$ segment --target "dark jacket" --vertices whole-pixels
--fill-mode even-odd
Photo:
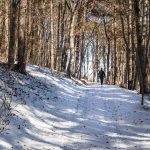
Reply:
[[[99,77],[101,78],[105,78],[105,72],[102,70],[100,70],[99,73]]]

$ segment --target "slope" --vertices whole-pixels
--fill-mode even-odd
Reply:
[[[7,81],[7,89],[0,93],[3,97],[4,92],[6,98],[12,100],[11,107],[11,113],[6,117],[9,124],[5,130],[0,134],[0,150],[76,150],[104,150],[109,149],[140,150],[148,150],[150,147],[150,118],[149,111],[140,107],[140,95],[133,91],[129,91],[115,86],[110,86],[106,85],[102,86],[98,84],[94,84],[86,86],[76,84],[74,81],[66,78],[62,75],[45,68],[41,68],[37,66],[28,65],[27,70],[28,74],[25,76],[12,71],[11,74],[7,74],[3,69],[0,70],[1,78],[1,90],[3,81]]]

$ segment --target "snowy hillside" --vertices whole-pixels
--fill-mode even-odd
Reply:
[[[0,86],[1,90],[0,94],[2,99],[6,97],[8,100],[12,100],[11,112],[7,117],[6,121],[10,123],[0,135],[0,150],[106,150],[108,149],[113,150],[117,149],[126,150],[150,150],[150,111],[142,108],[140,105],[140,96],[135,92],[113,86],[106,86],[108,85],[101,86],[98,84],[94,84],[86,86],[76,84],[75,82],[45,68],[40,68],[37,66],[33,66],[29,65],[27,68],[27,76],[11,72],[11,75],[5,73],[3,69],[0,69],[0,73],[1,77],[0,81],[1,85]],[[1,81],[6,81],[6,85]]]

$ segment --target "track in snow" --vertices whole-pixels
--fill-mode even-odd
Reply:
[[[46,71],[42,71],[35,67],[29,65],[28,70],[32,76],[26,79],[22,76],[19,75],[20,83],[14,83],[18,93],[20,92],[19,96],[14,97],[15,101],[13,105],[16,106],[14,112],[15,116],[11,120],[9,128],[0,136],[0,150],[7,150],[11,149],[18,150],[106,150],[108,149],[113,150],[117,149],[126,150],[150,150],[150,118],[149,111],[140,107],[140,96],[135,92],[113,86],[94,84],[89,86],[79,86],[75,84],[70,80],[66,79],[61,79],[57,77],[53,77]]]

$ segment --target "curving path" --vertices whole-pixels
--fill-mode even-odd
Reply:
[[[140,96],[135,92],[113,86],[111,86],[95,84],[87,86],[79,86],[69,79],[61,78],[50,74],[50,71],[33,66],[28,67],[29,76],[25,76],[14,74],[18,80],[13,80],[12,89],[15,85],[17,94],[12,98],[14,98],[12,114],[13,114],[8,127],[0,136],[0,150],[54,150],[120,150],[150,150],[150,111],[145,109],[140,106]]]

